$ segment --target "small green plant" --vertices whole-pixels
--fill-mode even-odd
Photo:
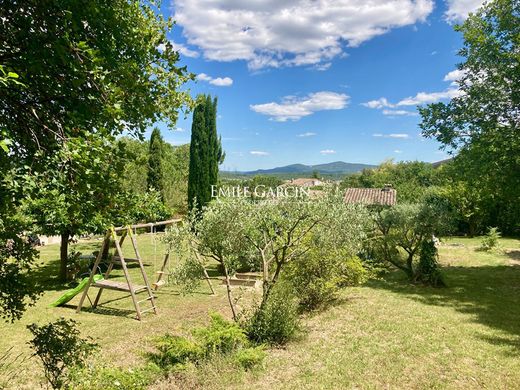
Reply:
[[[244,330],[236,323],[225,320],[221,315],[214,313],[211,316],[211,322],[209,326],[200,328],[194,330],[193,334],[207,356],[216,353],[227,354],[235,351],[248,345],[248,340]]]
[[[176,367],[183,365],[188,362],[198,363],[204,356],[204,351],[202,347],[196,343],[184,337],[171,335],[167,335],[157,338],[156,343],[157,353],[152,353],[148,355],[151,361],[156,364],[161,368]]]
[[[242,320],[242,326],[245,330],[249,339],[257,344],[264,344],[281,345],[285,344],[294,337],[299,328],[298,303],[293,291],[288,284],[281,281],[275,287],[267,300],[253,309],[252,314],[246,315],[244,320]]]
[[[52,388],[58,389],[64,386],[67,381],[67,371],[73,368],[84,366],[87,358],[98,346],[87,339],[80,338],[80,333],[74,320],[61,318],[59,320],[40,326],[36,324],[29,325],[28,328],[33,335],[33,339],[29,343],[34,351],[34,356],[38,356],[42,363],[45,376]]]
[[[498,248],[499,246],[499,239],[501,238],[501,234],[497,227],[493,227],[488,229],[488,231],[484,237],[481,242],[481,245],[479,249],[485,251],[490,251]]]
[[[156,347],[158,351],[148,354],[149,360],[161,368],[167,370],[171,369],[178,370],[183,370],[190,364],[199,365],[216,358],[226,356],[233,360],[239,359],[244,363],[240,365],[246,369],[260,364],[265,354],[261,354],[260,351],[241,352],[250,349],[250,343],[245,332],[237,323],[228,321],[218,314],[211,314],[211,323],[207,326],[193,330],[191,339],[186,337],[167,335],[156,339]]]
[[[235,360],[240,366],[246,370],[251,370],[256,368],[262,366],[264,360],[266,356],[266,353],[263,346],[258,346],[254,347],[246,348],[238,351],[235,356]]]

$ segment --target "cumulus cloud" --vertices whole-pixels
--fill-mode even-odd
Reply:
[[[254,156],[268,156],[269,154],[268,152],[262,151],[252,150],[254,151],[250,151],[249,153]]]
[[[434,0],[395,0],[391,1],[339,0],[252,0],[248,1],[230,0],[172,0],[172,6],[175,11],[174,18],[183,28],[183,33],[189,44],[199,47],[208,60],[225,61],[243,60],[247,62],[250,69],[305,65],[314,65],[328,62],[335,57],[342,54],[344,44],[354,47],[392,29],[425,21],[428,15],[433,11]]]
[[[320,154],[325,155],[337,154],[336,153],[336,151],[331,149],[324,149],[326,150],[322,150],[321,149]]]
[[[317,135],[316,133],[312,132],[306,132],[304,133],[298,134],[298,137],[311,137]]]
[[[288,120],[297,121],[303,117],[311,115],[317,111],[330,110],[340,110],[347,106],[349,99],[349,95],[326,91],[312,93],[304,97],[287,96],[283,98],[281,103],[272,102],[262,104],[250,105],[251,110],[261,114],[270,116],[274,121],[284,122]]]
[[[460,22],[467,18],[468,14],[476,11],[484,2],[484,0],[447,0],[446,2],[448,8],[445,13],[446,19],[450,22]]]
[[[204,73],[200,73],[202,74],[197,75],[197,79],[202,81],[206,81],[211,84],[217,86],[230,86],[233,84],[233,80],[229,77],[225,77],[221,78],[221,77],[214,78]]]
[[[394,150],[394,153],[399,154],[403,153],[402,152],[402,150]]]

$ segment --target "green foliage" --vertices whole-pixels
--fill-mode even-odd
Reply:
[[[56,389],[61,388],[67,381],[66,374],[69,369],[84,366],[87,358],[98,346],[86,339],[80,338],[80,333],[74,320],[62,318],[54,322],[40,326],[36,324],[29,325],[28,328],[33,335],[33,339],[29,343],[34,350],[34,355],[39,357],[43,365],[45,376],[51,386]]]
[[[359,173],[350,175],[345,178],[341,184],[341,188],[347,188],[351,187],[358,188],[382,188],[389,183],[397,192],[398,202],[413,202],[422,197],[428,188],[439,184],[440,180],[438,173],[432,164],[423,162],[415,161],[401,162],[395,163],[391,160],[383,163],[378,167],[374,169],[366,169]]]
[[[213,313],[211,316],[211,321],[209,327],[202,327],[194,330],[193,335],[205,353],[206,357],[216,353],[223,354],[231,353],[248,345],[248,340],[243,329],[236,323],[225,320],[221,315]]]
[[[415,273],[414,280],[419,281],[434,287],[445,287],[446,285],[443,275],[438,266],[438,251],[433,240],[425,240],[421,242],[419,261]]]
[[[457,67],[464,75],[457,83],[461,94],[447,103],[433,103],[419,110],[422,117],[421,127],[425,136],[434,138],[446,147],[454,150],[457,155],[454,160],[454,181],[461,182],[466,191],[460,194],[469,206],[469,211],[478,220],[470,222],[479,225],[470,233],[478,233],[486,226],[497,226],[504,232],[513,234],[520,232],[520,162],[520,139],[518,135],[520,119],[520,100],[518,92],[520,85],[519,57],[520,13],[520,3],[516,0],[497,0],[488,2],[476,12],[468,17],[464,23],[455,29],[463,34],[464,44],[459,53],[463,60]]]
[[[493,227],[488,229],[488,231],[483,239],[482,238],[480,249],[484,251],[490,251],[495,249],[499,247],[499,239],[501,238],[501,234],[497,227]]]
[[[294,338],[300,327],[298,314],[299,310],[298,301],[290,285],[278,282],[269,295],[267,300],[263,300],[260,304],[253,308],[252,313],[245,313],[242,320],[242,326],[245,330],[249,339],[256,344],[262,344],[283,345]]]
[[[166,142],[162,144],[162,157],[160,164],[162,167],[162,180],[161,184],[164,203],[169,209],[182,214],[186,214],[188,209],[187,204],[187,188],[189,164],[189,144],[178,146],[174,146]],[[147,182],[148,176],[149,143],[137,140],[127,137],[123,137],[118,140],[126,154],[127,158],[121,175],[122,187],[134,195],[139,196],[143,196],[147,192],[149,187]]]
[[[22,3],[9,1],[1,8],[0,15],[3,21],[0,32],[3,40],[0,56],[5,72],[17,74],[19,83],[10,83],[9,88],[2,88],[0,129],[8,131],[10,139],[18,145],[16,154],[30,156],[41,148],[48,151],[70,136],[82,138],[85,133],[120,134],[125,131],[140,135],[154,122],[165,119],[172,127],[177,119],[179,107],[190,100],[188,92],[178,92],[179,87],[192,77],[185,68],[176,66],[180,56],[166,37],[173,25],[173,21],[164,19],[161,13],[156,13],[153,5],[136,0],[118,0],[108,3],[99,0],[83,3],[54,0],[45,1],[29,0]],[[165,50],[156,49],[164,44]]]
[[[149,145],[148,160],[148,164],[147,181],[148,189],[154,189],[160,194],[161,200],[163,197],[163,168],[162,164],[163,156],[163,146],[164,142],[159,129],[155,127],[152,132]]]
[[[192,339],[178,336],[166,335],[157,339],[155,344],[158,352],[148,353],[149,359],[163,369],[184,369],[188,363],[198,365],[216,358],[228,355],[245,369],[250,369],[261,365],[266,353],[260,347],[252,348],[244,330],[236,323],[228,321],[218,314],[211,314],[211,320],[209,326],[197,328],[192,331]]]
[[[220,138],[217,137],[216,120],[217,99],[211,100],[211,96],[199,95],[197,99],[197,104],[194,110],[191,133],[189,173],[188,182],[188,206],[190,210],[194,207],[198,209],[208,204],[211,199],[211,186],[217,184],[218,174],[218,166],[223,162],[225,155],[222,149]]]
[[[113,368],[103,367],[84,367],[73,370],[69,373],[70,383],[69,388],[77,390],[144,390],[148,388],[150,384],[160,376],[161,373],[160,368],[153,364],[148,365],[134,369]]]
[[[204,349],[197,343],[181,336],[166,335],[157,339],[155,345],[159,352],[149,354],[149,357],[152,362],[163,368],[175,367],[179,367],[188,362],[198,363],[205,355]]]
[[[446,235],[452,228],[453,219],[449,205],[441,198],[433,196],[426,201],[414,204],[399,204],[393,207],[377,211],[373,213],[375,228],[374,236],[367,242],[377,259],[390,263],[406,273],[412,281],[416,275],[416,261],[424,241],[431,241],[433,235]]]
[[[251,370],[262,366],[264,360],[266,356],[266,353],[263,346],[257,346],[255,347],[246,348],[238,350],[235,356],[235,360],[240,366],[246,370]]]

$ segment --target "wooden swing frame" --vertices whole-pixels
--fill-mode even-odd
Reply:
[[[141,320],[144,312],[153,311],[156,315],[158,312],[153,293],[146,274],[142,260],[139,253],[135,236],[133,231],[137,229],[146,228],[150,228],[150,233],[154,233],[154,228],[158,226],[172,225],[182,221],[181,219],[173,219],[152,223],[147,223],[131,225],[108,229],[104,237],[102,246],[97,256],[89,276],[89,279],[82,295],[76,311],[80,312],[87,297],[90,287],[97,287],[99,290],[92,305],[93,310],[97,307],[101,296],[104,289],[108,289],[130,293],[136,313],[136,319]],[[106,249],[110,247],[112,241],[116,249],[116,253],[110,257],[110,261],[107,270],[104,275],[104,279],[95,282],[93,279],[103,258]],[[134,262],[138,264],[145,285],[134,285],[130,278],[127,265],[128,262]],[[167,282],[162,277],[167,273],[165,270],[169,263],[170,255],[170,249],[168,249],[165,255],[161,269],[158,273],[157,281],[152,286],[156,290]],[[127,283],[108,280],[109,276],[115,265],[121,265]],[[136,258],[126,258],[123,254],[122,248],[124,241],[128,235],[131,239],[132,244]],[[215,295],[215,291],[212,285],[208,273],[204,267],[204,276],[210,288],[213,295]],[[137,294],[146,290],[148,297],[141,300],[137,300]],[[151,307],[141,311],[140,304],[150,301]],[[117,235],[121,232],[121,236]]]

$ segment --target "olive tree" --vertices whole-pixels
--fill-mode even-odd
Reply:
[[[410,280],[417,279],[419,271],[417,261],[421,254],[421,250],[425,242],[431,242],[434,236],[448,233],[452,227],[452,215],[448,204],[441,198],[431,196],[419,203],[409,204],[401,204],[374,212],[373,217],[375,228],[375,234],[371,241],[377,255],[384,261],[405,272]]]

